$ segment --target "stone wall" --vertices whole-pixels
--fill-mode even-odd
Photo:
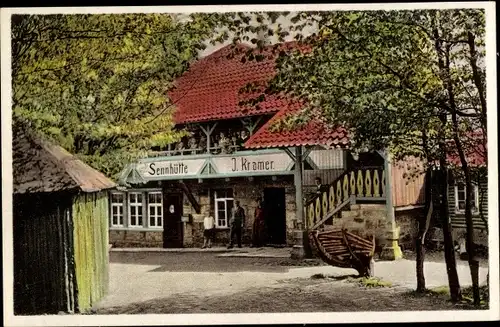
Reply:
[[[286,223],[286,241],[288,245],[293,245],[293,240],[292,235],[295,224],[296,217],[295,196],[295,188],[293,184],[293,177],[289,176],[273,180],[270,178],[257,178],[252,181],[245,179],[232,179],[226,182],[215,182],[207,180],[202,183],[192,183],[188,185],[196,200],[200,205],[201,209],[199,214],[197,214],[185,196],[184,199],[183,216],[191,215],[192,220],[184,225],[184,247],[201,247],[203,243],[203,220],[205,216],[209,214],[215,217],[214,211],[213,194],[213,190],[219,188],[232,188],[235,200],[239,200],[242,207],[245,211],[246,216],[244,230],[242,236],[242,243],[248,246],[251,242],[252,228],[254,220],[254,212],[256,208],[256,197],[263,197],[264,189],[273,187],[285,189]],[[221,228],[216,230],[215,236],[213,242],[216,247],[229,244],[229,228]]]
[[[399,229],[399,244],[402,250],[415,250],[415,241],[418,235],[418,220],[425,215],[425,210],[422,208],[417,208],[415,209],[395,211],[396,224]]]
[[[109,243],[113,245],[113,247],[163,247],[163,231],[147,231],[113,230],[109,230]]]
[[[326,227],[334,229],[339,228],[345,228],[358,234],[361,236],[368,237],[375,235],[377,245],[383,246],[386,242],[385,238],[387,229],[386,209],[385,205],[371,204],[356,204],[351,206],[350,210],[342,211],[341,214],[341,218],[334,218],[331,225]]]

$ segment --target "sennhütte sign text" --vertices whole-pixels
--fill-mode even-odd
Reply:
[[[156,180],[160,179],[195,178],[201,174],[203,169],[209,161],[212,166],[212,174],[249,176],[253,173],[259,174],[268,172],[270,173],[288,171],[292,163],[291,158],[284,152],[278,153],[271,153],[241,156],[219,156],[208,158],[204,158],[177,160],[163,160],[143,162],[138,164],[136,168],[140,175],[146,179],[152,179]]]
[[[137,165],[137,170],[145,179],[152,178],[156,179],[159,178],[168,178],[193,176],[197,175],[202,168],[206,161],[205,159],[194,159],[190,160],[189,159],[185,160],[159,161],[143,162]]]

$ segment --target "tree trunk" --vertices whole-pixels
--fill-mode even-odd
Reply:
[[[447,124],[447,115],[445,110],[441,109],[439,116],[442,130],[439,136],[439,154],[440,170],[438,187],[440,214],[443,229],[444,247],[450,293],[452,302],[458,302],[462,299],[458,276],[456,268],[456,261],[451,230],[451,223],[449,215],[448,200],[448,181],[447,158],[447,153],[446,139],[444,131]],[[435,16],[432,23],[433,25],[433,34],[435,43],[435,47],[438,59],[438,66],[442,76],[445,68],[443,53],[443,42],[440,36],[439,25]],[[447,77],[441,76],[444,81]]]
[[[451,114],[453,130],[453,137],[460,160],[461,168],[464,174],[466,191],[465,204],[466,238],[466,249],[471,275],[473,290],[474,305],[480,305],[479,280],[479,263],[476,254],[474,242],[474,234],[472,214],[472,202],[473,192],[471,172],[470,171],[461,139],[459,133],[459,125],[457,111],[458,109],[456,105],[453,86],[451,81],[450,66],[450,46],[445,47],[445,62],[444,69],[445,83],[448,94],[451,109]]]
[[[440,166],[438,187],[439,191],[439,209],[443,232],[445,257],[451,300],[456,303],[462,299],[460,285],[457,272],[452,233],[451,223],[449,215],[448,202],[448,174],[446,164],[446,149],[442,141],[440,153]]]
[[[417,283],[417,287],[416,291],[419,293],[424,293],[426,289],[424,270],[425,249],[424,248],[423,243],[423,239],[421,235],[418,236],[416,240],[416,269]]]
[[[432,186],[431,177],[431,171],[427,171],[426,178],[426,191],[427,211],[426,216],[421,217],[419,224],[419,232],[416,241],[416,266],[417,288],[417,293],[424,293],[426,290],[424,270],[425,250],[425,237],[429,227],[433,211],[433,204],[432,193],[431,184]]]
[[[479,277],[479,262],[476,253],[474,241],[472,212],[471,208],[472,192],[472,184],[469,170],[467,166],[463,167],[467,171],[466,176],[466,206],[465,210],[466,226],[466,248],[468,257],[468,261],[470,269],[473,291],[473,297],[474,305],[480,305]]]
[[[473,291],[473,295],[474,305],[480,305],[479,280],[479,262],[476,255],[474,240],[474,234],[472,214],[472,203],[473,191],[471,173],[466,160],[462,145],[458,136],[458,132],[456,129],[454,133],[454,138],[461,162],[461,167],[465,177],[466,194],[465,203],[466,238],[466,248],[469,266],[470,268]],[[456,115],[452,115],[452,119],[456,120]]]

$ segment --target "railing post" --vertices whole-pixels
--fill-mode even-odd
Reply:
[[[392,192],[392,185],[391,158],[388,149],[386,149],[383,154],[384,158],[385,181],[385,186],[386,208],[389,228],[388,232],[387,243],[383,249],[380,257],[391,260],[402,259],[402,253],[398,243],[399,239],[399,233],[396,225],[393,201]]]
[[[295,191],[296,213],[296,217],[298,230],[296,231],[295,240],[291,254],[292,258],[301,259],[305,257],[306,255],[304,247],[305,242],[308,242],[307,235],[307,223],[304,214],[303,184],[303,162],[302,147],[300,146],[295,147],[294,164],[294,175]]]

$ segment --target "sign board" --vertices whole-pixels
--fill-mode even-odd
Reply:
[[[235,156],[213,157],[212,160],[214,167],[219,174],[233,174],[256,173],[261,173],[270,172],[268,173],[287,171],[290,167],[292,163],[292,159],[284,152],[279,153],[263,154],[240,156]]]
[[[143,162],[137,164],[136,170],[145,178],[166,178],[170,177],[175,178],[191,176],[195,176],[199,173],[206,161],[205,159],[188,159],[184,160],[178,160]]]
[[[167,180],[214,177],[235,176],[249,176],[265,174],[273,175],[273,174],[286,172],[290,170],[293,164],[292,159],[284,152],[280,152],[226,155],[215,155],[202,158],[177,157],[161,158],[157,160],[151,160],[139,161],[135,166],[135,171],[145,180]],[[203,168],[209,163],[213,169],[207,170]],[[202,173],[202,171],[208,171],[208,173]]]

